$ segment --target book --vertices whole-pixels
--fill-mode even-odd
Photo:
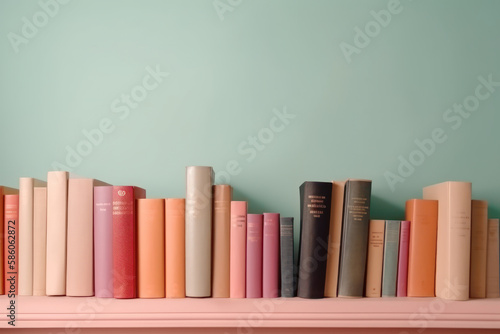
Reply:
[[[486,283],[486,298],[500,298],[499,262],[499,254],[500,250],[499,245],[499,219],[488,219],[488,230],[487,253],[487,260]]]
[[[181,198],[167,198],[165,201],[165,241],[166,245],[165,260],[165,269],[166,289],[165,293],[167,298],[185,298],[185,199]]]
[[[279,263],[280,255],[279,251],[280,247],[280,217],[279,213],[264,213],[263,216],[264,223],[263,232],[263,284],[262,288],[263,298],[277,298],[279,295]]]
[[[345,192],[343,222],[338,284],[338,297],[363,297],[365,276],[370,213],[371,185],[373,183],[369,180],[347,180],[345,187]]]
[[[449,300],[467,300],[469,296],[471,219],[471,182],[445,182],[438,184],[426,187],[422,190],[424,199],[438,200],[438,219],[436,261],[435,292],[437,297]]]
[[[366,284],[365,295],[367,297],[381,297],[382,279],[382,273],[384,250],[385,220],[371,220],[369,227],[369,236],[367,256]]]
[[[295,290],[296,282],[295,278],[294,253],[294,217],[280,217],[280,264],[281,286],[281,297],[290,298],[295,297]]]
[[[472,200],[471,213],[471,235],[470,284],[470,288],[469,292],[470,298],[486,298],[486,283],[488,232],[488,202],[480,200]]]
[[[113,297],[113,210],[112,206],[113,198],[113,186],[96,186],[94,189],[94,249],[94,271],[95,293],[95,297],[106,298]]]
[[[214,235],[213,240],[213,255],[212,290],[212,297],[219,298],[229,298],[229,270],[230,238],[230,205],[232,193],[231,185],[213,185],[213,231]]]
[[[305,182],[299,187],[300,199],[300,225],[299,260],[297,296],[304,298],[323,298],[324,296],[329,232],[331,208],[332,186],[332,182]]]
[[[397,290],[396,297],[407,297],[407,287],[408,265],[409,239],[410,233],[410,229],[411,221],[401,221],[400,229],[399,250],[398,260],[397,279]]]
[[[47,187],[34,187],[33,194],[33,296],[46,296],[46,258],[47,224]]]
[[[4,289],[5,293],[10,298],[15,295],[19,295],[18,286],[18,282],[19,274],[18,276],[19,261],[18,257],[19,241],[19,194],[10,194],[8,195],[4,195],[4,214],[3,218],[4,224],[4,229],[3,233],[4,237],[4,275],[3,282],[5,285]]]
[[[67,231],[68,177],[68,172],[62,171],[49,171],[47,175],[47,231],[46,254],[46,294],[50,296],[53,295],[66,295],[66,251]]]
[[[410,228],[408,263],[407,296],[412,297],[431,297],[435,296],[435,286],[434,281],[436,265],[436,251],[438,208],[438,202],[434,200],[411,199],[406,201],[405,212],[406,220],[411,221]]]
[[[137,229],[137,199],[146,198],[146,191],[141,188],[133,186],[113,186],[113,205],[112,209],[113,231],[113,298],[137,298],[137,237],[136,233]]]
[[[2,186],[0,186],[0,276],[3,280],[5,276],[4,273],[4,246],[5,248],[4,240],[5,236],[4,235],[4,195],[13,194],[18,194],[18,189]],[[0,295],[5,294],[5,284],[0,282]]]
[[[165,298],[165,217],[164,213],[165,209],[165,203],[164,199],[137,199],[137,235],[138,245],[137,250],[138,254],[137,259],[138,273],[137,277],[138,293],[139,298]]]
[[[19,260],[19,295],[33,295],[33,212],[33,191],[35,186],[46,186],[46,182],[28,177],[21,177],[19,180],[19,241],[19,252],[18,256]]]
[[[400,228],[401,222],[397,221],[387,220],[385,228],[384,247],[383,272],[382,275],[382,297],[396,297],[398,261],[399,244],[400,234]]]
[[[194,166],[188,166],[186,170],[185,235],[185,270],[186,274],[185,281],[186,296],[191,297],[209,297],[211,294],[211,265],[212,259],[211,245],[212,237],[212,189],[214,174],[212,167]]]
[[[262,298],[263,294],[263,225],[264,219],[262,214],[247,214],[247,226],[246,259],[246,298]]]
[[[68,183],[67,231],[67,245],[66,286],[66,296],[93,296],[94,294],[93,228],[94,194],[94,186],[101,186],[106,185],[104,182],[89,178],[69,178]]]
[[[247,202],[243,201],[231,201],[231,217],[230,240],[230,298],[245,298],[246,294],[246,250],[247,210]]]

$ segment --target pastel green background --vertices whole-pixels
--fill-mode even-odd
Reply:
[[[71,171],[79,175],[101,179],[114,184],[132,184],[146,187],[149,197],[185,197],[185,165],[212,165],[216,171],[225,170],[228,161],[237,160],[242,171],[230,179],[235,199],[249,201],[250,212],[276,212],[299,219],[298,187],[305,180],[326,181],[351,177],[373,179],[372,218],[403,218],[405,200],[421,196],[423,186],[447,180],[473,181],[473,197],[490,200],[490,216],[500,216],[500,167],[498,127],[500,119],[500,86],[455,131],[442,118],[446,110],[475,92],[479,76],[500,81],[500,1],[457,1],[401,0],[402,11],[348,63],[339,46],[342,42],[354,44],[355,26],[363,29],[373,18],[370,12],[386,9],[390,1],[274,0],[229,1],[234,4],[221,21],[212,0],[106,0],[73,0],[59,8],[58,13],[16,52],[9,41],[8,33],[22,34],[23,17],[30,19],[42,9],[36,0],[1,0],[0,5],[0,88],[1,184],[16,186],[20,175],[45,179],[54,162],[66,164],[67,146],[74,148],[84,137],[81,131],[96,128],[104,117],[112,120],[115,129]],[[397,173],[400,155],[407,158],[417,147],[414,141],[430,137],[434,128],[442,128],[448,138],[404,181],[391,190],[384,175],[388,171]],[[110,109],[113,101],[142,82],[147,66],[169,72],[169,76],[123,120]],[[296,117],[250,161],[237,150],[240,145],[269,125],[275,110],[285,110]]]

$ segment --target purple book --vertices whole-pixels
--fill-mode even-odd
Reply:
[[[94,188],[94,264],[95,294],[96,297],[113,297],[113,266],[112,261],[113,257],[112,246],[113,235],[112,230],[112,202],[113,186],[99,186]]]
[[[410,221],[401,221],[400,235],[399,252],[398,266],[397,287],[397,297],[407,297],[407,286],[408,264],[409,238],[410,230]]]
[[[264,213],[263,242],[263,298],[275,298],[279,296],[279,255],[280,241],[280,215],[277,213]]]
[[[262,281],[263,259],[263,214],[247,214],[247,240],[246,247],[247,245],[246,260],[246,298],[262,298]]]

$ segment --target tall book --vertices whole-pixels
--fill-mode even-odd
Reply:
[[[332,182],[305,182],[299,187],[300,197],[300,219],[299,266],[297,296],[304,298],[324,298],[328,246],[328,242],[332,197]]]
[[[470,282],[470,298],[486,298],[486,281],[487,261],[488,239],[488,202],[480,200],[472,200],[471,213],[471,237]]]
[[[113,297],[113,209],[112,205],[113,199],[113,186],[95,186],[94,191],[94,270],[95,297],[108,298]]]
[[[263,294],[262,288],[263,284],[263,220],[264,219],[262,214],[247,214],[247,221],[246,262],[246,298],[262,298]]]
[[[46,295],[66,295],[66,257],[67,225],[68,183],[68,172],[62,171],[50,171],[47,175],[47,232],[46,255]]]
[[[19,180],[19,252],[19,295],[33,295],[33,212],[33,202],[34,186],[46,186],[46,182],[29,177],[21,177]]]
[[[382,279],[382,274],[384,250],[384,244],[385,222],[384,220],[370,220],[367,260],[366,287],[365,292],[365,297],[381,297]]]
[[[185,232],[185,253],[186,259],[185,263],[186,269],[186,296],[191,297],[209,297],[211,294],[211,262],[212,254],[211,250],[212,232],[212,188],[214,176],[212,167],[196,166],[190,166],[186,168],[186,203]]]
[[[438,202],[434,200],[411,199],[406,202],[405,219],[411,221],[410,228],[410,238],[409,243],[408,266],[407,293],[408,297],[433,297],[435,294],[435,286],[434,281],[436,265],[436,248],[437,230],[438,208]]]
[[[407,297],[407,288],[408,266],[409,240],[410,233],[410,229],[411,221],[401,221],[400,231],[399,246],[398,262],[397,277],[397,290],[396,297]]]
[[[247,202],[243,201],[231,201],[231,217],[230,240],[230,298],[245,298],[246,294],[246,250],[247,210]]]
[[[295,286],[296,282],[294,272],[295,272],[294,259],[294,221],[293,217],[280,217],[280,253],[281,297],[290,298],[295,296]]]
[[[13,295],[19,295],[18,286],[18,282],[19,274],[18,276],[19,261],[18,257],[19,241],[19,195],[15,194],[4,195],[4,214],[3,218],[4,222],[4,276],[3,281],[5,284],[5,294],[12,298]]]
[[[339,297],[362,297],[364,290],[365,275],[369,226],[370,216],[371,180],[347,180],[345,188],[344,210],[343,219],[341,249],[341,256],[339,269],[338,294]]]
[[[47,224],[47,187],[34,187],[33,194],[33,275],[33,296],[46,296],[46,258]]]
[[[138,255],[138,275],[137,279],[138,283],[138,298],[165,298],[165,217],[164,213],[165,209],[165,203],[164,199],[137,199],[137,235],[138,245],[137,249]]]
[[[18,190],[16,189],[3,186],[0,186],[0,278],[4,280],[4,246],[5,248],[4,239],[5,239],[4,232],[4,195],[13,194],[18,194]],[[0,283],[0,295],[5,294],[5,287],[4,283]]]
[[[399,243],[400,235],[400,229],[401,221],[392,221],[388,220],[385,227],[384,250],[383,270],[382,277],[382,297],[396,297],[398,262]]]
[[[213,253],[212,292],[212,297],[219,298],[229,298],[229,272],[230,236],[230,205],[232,193],[231,185],[213,185],[213,231],[214,235],[213,240]]]
[[[338,280],[338,276],[340,257],[340,250],[342,234],[343,211],[344,203],[345,181],[332,181],[332,209],[330,221],[328,248],[328,253],[325,286],[325,297],[337,297]]]
[[[422,190],[424,199],[438,200],[438,222],[436,260],[436,275],[435,279],[436,285],[435,289],[437,297],[450,300],[467,300],[469,295],[470,253],[471,223],[471,189],[472,187],[470,182],[445,182],[438,184],[426,187]]]
[[[93,245],[93,232],[94,186],[102,186],[107,184],[103,182],[89,178],[70,178],[68,181],[67,236],[66,296],[94,296]]]
[[[499,264],[499,219],[489,219],[488,221],[487,262],[486,285],[486,298],[499,298],[500,296]]]
[[[263,234],[263,298],[275,298],[279,296],[279,265],[280,255],[279,251],[280,243],[280,215],[277,213],[264,213],[263,216],[264,221]]]
[[[137,237],[136,233],[137,229],[137,199],[146,198],[146,191],[141,188],[133,186],[113,186],[113,279],[114,298],[137,298]]]
[[[165,250],[165,269],[166,289],[165,293],[167,298],[185,298],[185,199],[181,198],[167,198],[165,201],[165,241],[166,245]]]

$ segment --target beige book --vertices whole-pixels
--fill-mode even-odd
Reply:
[[[500,298],[499,261],[499,219],[488,219],[488,232],[487,259],[486,282],[486,298]]]
[[[332,203],[330,221],[329,236],[326,275],[325,284],[325,297],[337,297],[337,291],[338,275],[340,256],[340,249],[342,233],[342,226],[344,203],[344,199],[345,181],[333,181],[332,196]]]
[[[46,182],[29,177],[21,177],[19,180],[19,252],[18,256],[19,260],[19,295],[33,295],[33,191],[35,186],[46,186]]]
[[[470,249],[471,227],[471,182],[444,182],[439,184],[426,187],[423,190],[423,199],[438,200],[438,222],[436,260],[436,296],[444,299],[453,300],[469,300]]]
[[[47,227],[47,187],[34,187],[33,194],[33,296],[42,296],[46,295],[46,249]]]
[[[230,224],[231,216],[230,212],[231,198],[231,192],[232,190],[230,185],[213,185],[213,255],[212,259],[213,263],[212,278],[212,297],[217,298],[230,298],[230,293],[229,281],[230,273]]]
[[[488,202],[480,200],[472,200],[471,217],[471,248],[470,271],[470,298],[486,298],[486,267],[488,232]]]
[[[366,288],[365,295],[367,297],[381,297],[383,263],[384,253],[384,244],[385,220],[370,220],[368,248],[367,263]]]

